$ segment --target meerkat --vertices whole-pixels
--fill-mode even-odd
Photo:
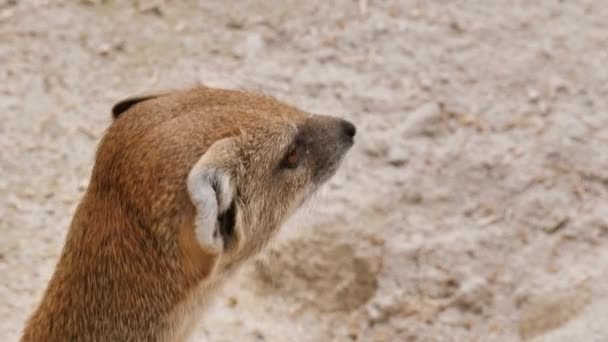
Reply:
[[[213,290],[245,261],[260,251],[277,232],[282,223],[321,185],[333,175],[353,143],[356,130],[352,123],[333,117],[308,113],[271,97],[242,91],[198,87],[190,89],[127,98],[113,106],[113,121],[99,144],[89,185],[73,217],[59,261],[38,307],[26,324],[21,341],[180,341],[188,338]]]

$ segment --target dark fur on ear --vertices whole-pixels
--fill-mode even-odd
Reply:
[[[168,92],[163,92],[161,93],[155,93],[143,94],[129,97],[122,100],[116,103],[112,108],[112,116],[114,120],[118,119],[120,116],[134,105],[141,102],[152,99],[167,95],[170,93]]]

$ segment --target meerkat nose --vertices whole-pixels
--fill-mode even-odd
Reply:
[[[356,127],[350,122],[345,120],[341,120],[341,124],[342,132],[344,136],[347,140],[352,140],[354,137],[356,133]]]

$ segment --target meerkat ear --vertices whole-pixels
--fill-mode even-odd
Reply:
[[[235,223],[236,219],[236,209],[234,201],[235,190],[233,179],[233,163],[235,159],[236,143],[234,138],[225,138],[214,143],[196,163],[189,173],[187,183],[188,192],[196,210],[194,226],[196,236],[202,248],[214,254],[218,254],[226,249],[235,237],[236,233]]]
[[[122,100],[116,103],[112,108],[112,116],[114,120],[118,119],[120,116],[134,105],[141,102],[152,99],[168,95],[172,92],[167,91],[165,92],[159,92],[142,94],[129,97]]]

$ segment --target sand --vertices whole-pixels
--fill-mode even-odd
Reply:
[[[218,294],[200,323],[193,340],[232,341],[608,341],[608,21],[608,7],[600,1],[498,1],[347,0],[269,1],[29,1],[3,0],[0,9],[0,341],[14,341],[41,296],[58,258],[73,211],[87,185],[96,146],[110,120],[110,106],[121,98],[145,91],[187,87],[200,84],[265,92],[312,112],[341,116],[358,124],[357,142],[341,169],[312,202],[287,224],[269,248],[249,264]]]

